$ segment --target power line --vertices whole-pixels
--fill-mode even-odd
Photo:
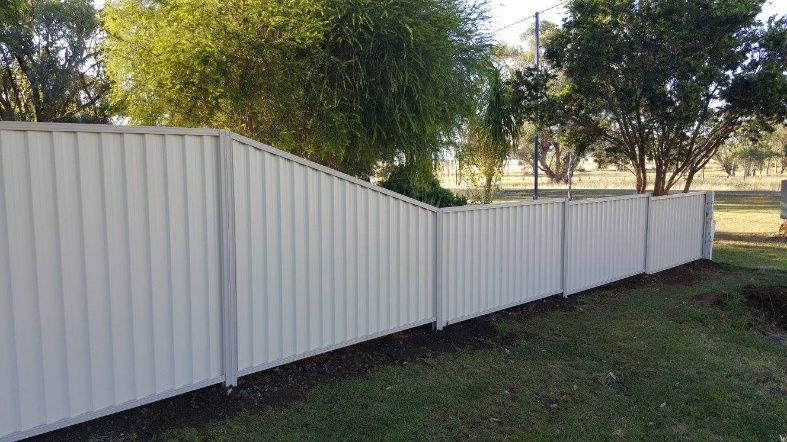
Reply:
[[[537,13],[540,14],[549,11],[565,4],[569,1],[568,0],[564,0],[545,9],[518,20],[493,31],[494,34],[500,31],[511,27],[518,24],[535,17]]]

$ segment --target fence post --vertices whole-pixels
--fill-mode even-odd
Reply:
[[[442,219],[443,209],[437,208],[435,219],[435,233],[434,246],[435,250],[434,261],[434,301],[433,305],[435,318],[433,325],[433,330],[442,330],[445,322],[443,316],[443,299],[442,276],[442,262],[443,258],[442,253]]]
[[[568,284],[568,247],[569,241],[568,237],[569,227],[569,200],[565,198],[564,203],[561,243],[562,257],[561,274],[563,297],[568,298],[569,294],[567,290]]]
[[[237,351],[237,310],[235,212],[234,189],[234,171],[232,141],[230,133],[221,129],[219,137],[219,184],[220,216],[220,260],[222,324],[222,358],[225,388],[237,385],[237,372],[238,368]]]
[[[646,204],[645,236],[644,241],[645,243],[644,248],[644,252],[643,273],[649,273],[649,264],[650,242],[650,229],[652,214],[652,194],[649,193],[647,197]]]
[[[712,191],[706,191],[705,194],[704,217],[703,237],[702,258],[705,259],[712,259],[713,244],[715,232],[714,209],[715,193]]]

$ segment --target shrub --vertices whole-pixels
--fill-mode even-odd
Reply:
[[[390,190],[437,207],[441,207],[462,206],[467,204],[466,198],[454,194],[449,190],[441,186],[439,181],[431,170],[426,174],[422,171],[415,175],[414,168],[404,165],[398,165],[390,168],[390,172],[386,180],[379,184],[383,187]]]

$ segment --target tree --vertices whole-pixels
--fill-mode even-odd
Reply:
[[[466,146],[470,153],[471,160],[470,164],[478,170],[484,179],[482,199],[482,203],[491,203],[493,199],[493,187],[495,182],[499,177],[506,160],[518,135],[518,126],[513,117],[511,103],[511,93],[502,79],[500,69],[494,68],[489,71],[484,97],[477,115],[469,120],[466,138]]]
[[[743,142],[737,151],[736,156],[742,165],[744,172],[744,177],[749,176],[755,176],[759,170],[762,175],[762,172],[766,167],[768,161],[773,158],[774,154],[767,145],[756,141],[747,140]]]
[[[473,109],[476,91],[475,78],[488,60],[488,37],[478,30],[485,18],[484,3],[469,3],[462,0],[117,0],[107,4],[105,18],[107,34],[106,55],[109,74],[118,86],[112,95],[115,102],[123,106],[133,123],[225,127],[367,180],[382,164],[430,164],[447,137]],[[409,171],[429,170],[422,166],[405,168]]]
[[[533,68],[534,63],[535,31],[534,26],[530,26],[521,36],[522,47],[497,46],[493,52],[493,61],[499,66],[503,67],[506,85],[511,91],[513,117],[519,126],[519,139],[515,146],[515,154],[523,164],[534,168],[533,140],[537,132],[539,136],[539,155],[538,168],[553,182],[567,182],[569,168],[575,169],[577,162],[569,160],[575,156],[569,129],[570,123],[555,113],[561,110],[555,106],[554,98],[565,86],[565,78],[561,73],[554,70],[548,63],[542,62],[538,71]],[[547,21],[542,21],[539,28],[540,41],[545,42],[553,36],[558,28],[557,24]]]
[[[574,0],[569,3],[569,15],[563,26],[547,43],[546,57],[553,66],[566,74],[569,83],[562,96],[567,115],[586,139],[599,141],[612,157],[625,157],[635,174],[637,191],[644,192],[649,185],[645,164],[655,163],[654,195],[666,194],[680,179],[685,179],[684,192],[690,188],[695,174],[705,166],[729,136],[747,121],[773,122],[783,120],[787,114],[787,90],[785,42],[787,38],[787,19],[770,20],[767,26],[755,20],[764,0]]]
[[[735,176],[738,166],[738,162],[737,147],[734,138],[730,138],[723,143],[718,149],[714,156],[715,161],[722,167],[728,177]]]
[[[105,98],[108,88],[98,56],[97,41],[99,33],[95,10],[89,0],[7,0],[0,10],[0,120],[105,122],[109,119]]]
[[[772,128],[763,135],[763,143],[771,150],[773,159],[777,159],[778,173],[784,174],[787,169],[787,126],[781,124]]]

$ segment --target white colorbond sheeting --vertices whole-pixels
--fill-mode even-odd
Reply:
[[[434,262],[435,212],[368,187],[312,167],[303,160],[297,162],[266,146],[234,140],[233,147],[235,174],[237,301],[238,368],[241,375],[375,337],[434,321]]]
[[[566,230],[565,294],[568,295],[644,272],[646,231],[648,211],[648,195],[643,195],[570,201],[566,221]]]
[[[14,124],[0,126],[0,380],[0,436],[22,437],[133,405],[222,380],[217,209],[217,136],[199,132],[187,135],[166,131],[157,134],[105,132],[97,125],[76,133],[80,126],[38,125],[36,130],[12,130]]]
[[[446,209],[441,214],[441,264],[442,318],[447,323],[456,322],[556,294],[561,292],[562,229],[564,204],[562,200],[557,200],[477,209],[471,206],[458,209]]]
[[[569,202],[557,200],[439,209],[237,135],[217,130],[1,122],[0,133],[0,439],[20,439],[220,382],[233,386],[238,376],[433,321],[438,327],[562,292],[571,294],[638,273],[657,271],[710,255],[712,236],[712,196],[700,193],[651,198],[643,195]]]
[[[650,204],[650,218],[647,267],[647,273],[653,273],[673,267],[702,258],[704,232],[705,224],[705,192],[695,192],[693,193],[679,194],[652,198]]]

